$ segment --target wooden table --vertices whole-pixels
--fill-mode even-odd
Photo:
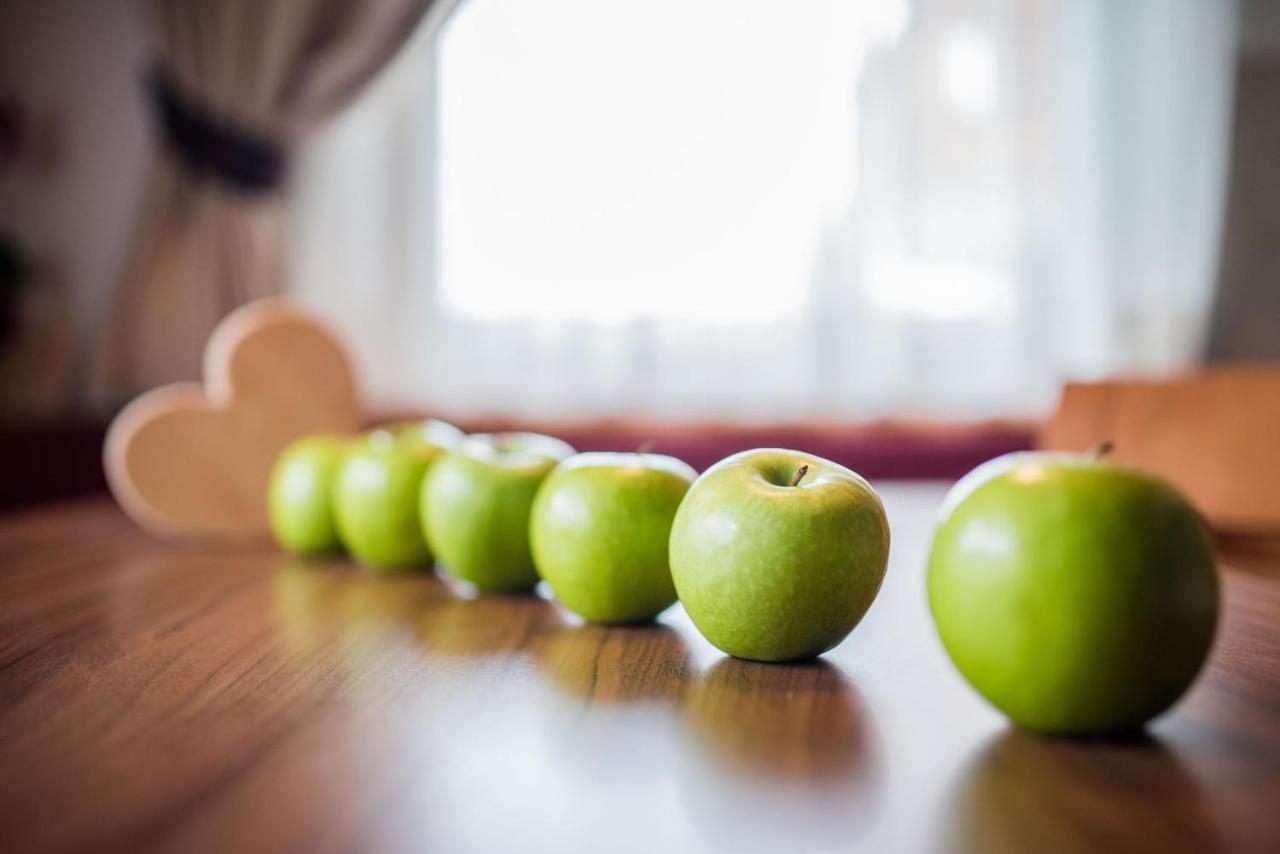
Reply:
[[[1264,554],[1227,559],[1225,620],[1211,664],[1187,699],[1140,740],[1089,743],[1041,739],[1013,731],[964,684],[946,660],[927,617],[922,564],[942,485],[882,485],[894,530],[894,553],[885,587],[860,628],[834,652],[808,665],[759,665],[724,658],[702,640],[677,607],[652,627],[607,629],[579,625],[539,597],[467,599],[435,576],[379,580],[342,563],[304,565],[273,554],[182,550],[149,541],[106,503],[68,505],[0,520],[0,851],[70,850],[554,852],[801,851],[1280,851],[1280,559]]]

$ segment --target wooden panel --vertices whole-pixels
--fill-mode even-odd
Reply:
[[[1140,852],[1271,851],[1280,830],[1280,554],[1256,551],[1228,560],[1225,620],[1209,667],[1185,701],[1136,742],[1086,742],[1035,738],[1012,730],[960,680],[935,639],[923,596],[923,563],[943,486],[916,483],[882,489],[896,539],[885,586],[863,623],[845,643],[813,665],[761,665],[723,658],[697,635],[677,605],[653,626],[603,629],[581,625],[537,596],[466,599],[434,575],[379,580],[342,561],[307,566],[265,551],[237,554],[167,546],[140,533],[105,500],[0,519],[0,847],[10,851],[325,851],[556,852],[807,851]]]
[[[1112,459],[1163,475],[1184,490],[1218,530],[1236,533],[1280,533],[1280,368],[1239,368],[1218,370],[1166,381],[1125,381],[1067,385],[1059,409],[1040,436],[1040,446],[1055,449],[1084,449],[1108,438],[1115,443]]]

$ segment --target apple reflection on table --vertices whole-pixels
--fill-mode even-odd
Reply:
[[[530,639],[545,700],[534,705],[528,712],[538,717],[538,728],[548,747],[546,753],[552,763],[577,785],[645,794],[672,778],[674,758],[681,748],[674,712],[693,674],[690,652],[681,634],[663,623],[651,622],[623,627],[606,627],[577,621],[566,613],[561,627]],[[643,828],[649,798],[639,797],[633,799],[635,824]],[[615,801],[619,808],[631,813],[630,807]]]
[[[729,850],[772,851],[791,847],[847,844],[865,831],[880,782],[875,737],[867,706],[841,669],[824,661],[779,666],[723,657],[699,672],[681,633],[662,622],[616,627],[567,622],[563,628],[534,638],[539,672],[553,693],[571,706],[544,708],[544,730],[555,748],[548,753],[577,779],[628,791],[657,786],[672,778],[689,822],[711,843]]]
[[[714,843],[737,851],[769,851],[835,847],[843,848],[867,833],[882,784],[875,729],[868,707],[851,681],[839,668],[823,660],[780,666],[724,657],[694,678],[680,703],[681,731],[690,750],[682,751],[678,786],[692,822]]]
[[[283,561],[277,566],[274,581],[276,614],[280,633],[300,651],[365,637],[373,644],[394,632],[421,654],[429,651],[451,659],[510,654],[520,649],[528,635],[561,624],[551,604],[534,594],[483,594],[430,573],[380,574],[353,568],[347,561],[335,560],[326,562]]]
[[[535,594],[479,593],[428,574],[393,576],[370,575],[338,560],[327,562],[282,561],[275,570],[274,584],[276,616],[283,635],[302,641],[322,631],[326,639],[372,627],[404,627],[424,650],[445,655],[474,656],[505,654],[521,648],[532,653],[544,682],[563,698],[586,705],[601,706],[640,702],[665,704],[682,711],[692,739],[731,769],[781,774],[796,779],[831,777],[831,769],[858,765],[865,710],[853,687],[838,668],[822,660],[779,666],[722,657],[704,672],[697,673],[681,633],[663,622],[653,621],[610,627],[585,622]],[[788,701],[789,692],[811,694],[796,726],[796,710]],[[822,727],[810,730],[811,716],[821,719]]]
[[[981,854],[1015,854],[1033,849],[1068,851],[1119,850],[1225,851],[1221,833],[1205,803],[1205,790],[1177,750],[1145,730],[1103,739],[1044,738],[1012,727],[997,734],[980,747],[952,785],[937,847]],[[1144,821],[1111,821],[1117,792],[1125,796],[1125,815],[1147,813]],[[1044,835],[1052,827],[1051,846]]]

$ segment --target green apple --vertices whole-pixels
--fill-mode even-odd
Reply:
[[[558,463],[575,452],[559,439],[531,433],[473,434],[435,463],[421,485],[421,529],[444,571],[485,591],[531,589],[539,580],[530,553],[528,532],[531,507],[540,484]]]
[[[856,626],[876,596],[885,573],[889,547],[889,528],[883,505],[866,480],[843,466],[802,452],[778,449],[759,449],[739,453],[717,463],[698,478],[680,506],[673,525],[670,544],[671,569],[679,597],[694,624],[712,644],[735,657],[765,661],[782,661],[815,657],[839,643]]]
[[[1153,476],[1081,454],[1025,453],[998,458],[974,470],[956,485],[944,503],[928,564],[929,603],[940,638],[955,665],[972,686],[1020,727],[1044,733],[1097,734],[1136,729],[1174,703],[1194,679],[1209,651],[1219,608],[1219,583],[1210,539],[1196,511],[1172,486]]]
[[[419,423],[371,431],[351,446],[337,472],[334,485],[335,517],[340,538],[352,555],[366,566],[389,571],[406,570],[429,565],[431,556],[420,529],[418,501],[420,484],[428,467],[445,449],[462,442],[463,434],[453,426],[439,421]]]
[[[668,559],[670,532],[677,508],[698,473],[690,466],[674,457],[645,453],[583,453],[565,460],[550,474],[536,495],[529,530],[531,552],[538,572],[566,608],[595,623],[625,623],[651,619],[677,600]]]
[[[346,450],[347,439],[335,435],[315,434],[296,440],[281,453],[273,469],[268,490],[268,506],[271,528],[281,547],[296,555],[311,556],[335,553],[341,546],[335,525],[331,496],[334,476]]]

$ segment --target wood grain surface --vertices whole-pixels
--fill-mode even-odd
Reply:
[[[309,566],[273,554],[183,550],[146,538],[106,502],[66,505],[0,520],[0,851],[678,852],[683,851],[1275,851],[1280,840],[1280,556],[1259,547],[1226,560],[1226,616],[1210,665],[1186,700],[1136,741],[1045,740],[1012,730],[959,680],[935,638],[924,601],[923,564],[942,485],[881,486],[894,528],[894,549],[884,591],[848,641],[814,664],[760,665],[725,658],[702,641],[677,606],[652,626],[605,629],[580,625],[540,597],[469,598],[434,576],[379,580],[341,561]]]

